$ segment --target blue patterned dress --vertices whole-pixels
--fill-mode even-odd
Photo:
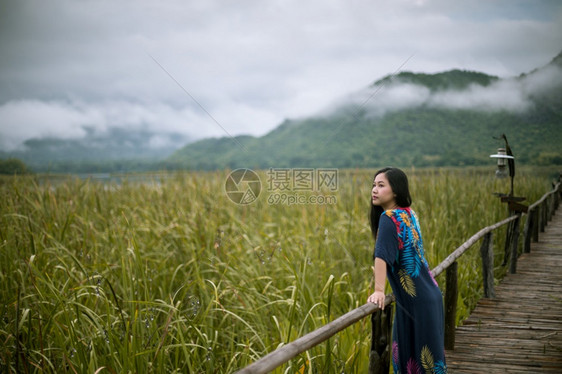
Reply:
[[[408,207],[385,211],[380,218],[374,256],[383,259],[387,265],[387,276],[396,300],[394,324],[392,338],[392,357],[394,372],[402,374],[432,373],[439,374],[447,372],[444,348],[444,318],[442,294],[430,271],[424,252],[420,228],[415,212]]]

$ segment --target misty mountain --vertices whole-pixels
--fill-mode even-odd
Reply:
[[[242,136],[204,139],[187,145],[170,156],[167,161],[188,169],[254,168],[259,169],[274,167],[376,167],[388,165],[403,166],[453,166],[490,164],[489,155],[504,143],[493,138],[506,133],[518,162],[526,164],[562,164],[562,53],[547,65],[516,77],[504,79],[477,72],[455,70],[434,74],[425,74],[406,72],[384,78],[359,91],[340,99],[323,113],[298,120],[287,120],[263,137]]]
[[[505,132],[519,162],[533,165],[562,164],[562,53],[546,65],[518,77],[502,78],[472,71],[452,70],[435,74],[403,72],[385,77],[358,91],[336,99],[330,107],[306,118],[286,120],[266,135],[257,137],[247,135],[234,137],[210,138],[191,143],[181,134],[160,134],[150,129],[130,131],[113,127],[104,132],[83,128],[87,135],[79,139],[44,138],[26,140],[23,149],[0,153],[0,159],[15,158],[22,160],[34,171],[81,172],[139,171],[165,169],[210,170],[228,168],[313,167],[372,168],[384,165],[407,166],[444,166],[485,165],[490,163],[488,156],[504,144],[494,138]]]
[[[0,158],[17,158],[23,161],[35,170],[68,171],[126,171],[134,164],[136,169],[144,169],[153,165],[169,156],[188,141],[182,134],[157,134],[149,130],[131,130],[116,128],[111,128],[102,133],[86,127],[86,136],[79,139],[63,139],[51,137],[25,140],[23,149],[10,152],[0,152]]]

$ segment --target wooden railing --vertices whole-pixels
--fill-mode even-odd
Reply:
[[[470,248],[477,240],[483,239],[480,248],[482,264],[484,298],[495,298],[494,278],[493,231],[502,226],[511,222],[513,231],[509,236],[512,242],[507,244],[511,250],[509,254],[510,262],[509,270],[512,274],[516,273],[518,254],[519,232],[521,213],[517,213],[506,219],[484,228],[474,235],[459,247],[437,266],[432,271],[434,278],[446,270],[446,282],[444,302],[445,306],[445,348],[449,350],[454,349],[455,339],[456,315],[458,293],[457,276],[457,265],[456,260]],[[560,177],[552,190],[544,195],[537,201],[528,207],[527,218],[524,229],[524,238],[523,251],[529,254],[531,241],[538,242],[539,231],[544,232],[546,224],[550,221],[559,204],[561,197]]]
[[[387,308],[383,311],[372,303],[367,303],[347,313],[333,321],[279,348],[237,372],[237,374],[256,374],[267,373],[307,350],[327,340],[337,333],[371,314],[373,331],[369,370],[370,373],[388,373],[390,362],[390,339],[392,319],[391,314],[392,308]],[[457,259],[479,240],[483,239],[480,249],[482,264],[484,297],[491,298],[495,297],[494,284],[493,230],[513,221],[510,248],[510,273],[515,273],[517,265],[520,219],[522,214],[518,213],[508,218],[482,229],[461,245],[437,266],[432,271],[434,278],[446,270],[446,290],[444,299],[445,311],[445,349],[453,349],[455,340],[455,327],[458,292],[457,281]],[[527,218],[524,229],[524,252],[529,254],[531,241],[537,242],[539,238],[539,232],[544,232],[547,223],[551,219],[559,205],[561,198],[561,175],[553,189],[528,207]],[[385,302],[385,307],[393,303],[394,299],[392,295],[387,295]]]

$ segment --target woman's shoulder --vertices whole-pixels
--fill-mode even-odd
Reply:
[[[415,212],[409,207],[404,207],[406,208],[398,207],[400,208],[390,209],[385,211],[381,214],[388,216],[389,217],[401,216],[400,215],[405,213],[409,215],[415,215]]]
[[[382,216],[387,216],[389,220],[390,220],[396,225],[400,225],[405,224],[409,227],[412,222],[416,226],[418,223],[418,219],[416,213],[409,207],[404,208],[398,208],[384,211]]]

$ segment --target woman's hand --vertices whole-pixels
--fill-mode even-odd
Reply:
[[[380,307],[381,310],[384,310],[385,302],[385,296],[384,292],[380,291],[376,291],[368,297],[368,302],[371,302]]]

